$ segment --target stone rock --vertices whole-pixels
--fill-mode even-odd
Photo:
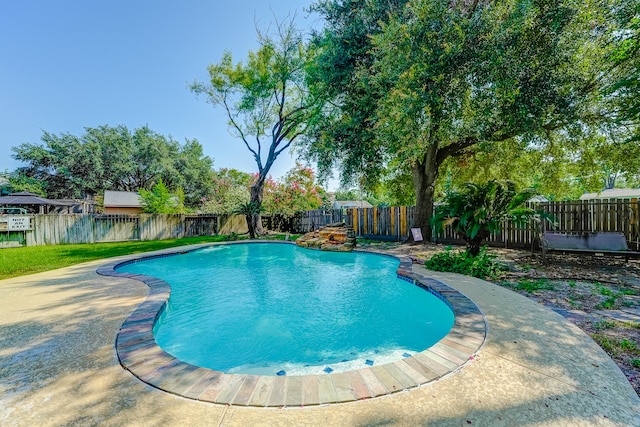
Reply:
[[[355,232],[352,227],[346,227],[344,223],[337,223],[328,225],[318,230],[306,234],[295,240],[298,246],[326,251],[345,252],[352,251],[356,244]]]

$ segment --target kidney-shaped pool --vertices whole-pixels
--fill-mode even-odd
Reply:
[[[448,334],[454,323],[454,315],[449,305],[426,289],[396,277],[399,259],[382,255],[358,252],[348,253],[319,252],[279,243],[261,243],[212,246],[173,256],[147,259],[118,266],[117,271],[158,277],[170,284],[172,294],[153,328],[156,341],[166,352],[187,363],[229,373],[268,375],[305,375],[347,371],[390,362],[427,349]]]

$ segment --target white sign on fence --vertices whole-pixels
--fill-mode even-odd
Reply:
[[[17,217],[11,216],[7,218],[8,220],[8,231],[16,231],[31,230],[30,217],[21,217],[23,216]]]

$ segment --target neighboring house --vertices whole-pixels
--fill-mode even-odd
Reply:
[[[105,190],[103,203],[104,205],[104,214],[138,214],[143,212],[142,205],[142,200],[137,192],[113,191],[109,190]]]
[[[545,203],[550,201],[545,197],[546,196],[541,195],[535,195],[528,200],[526,201],[533,203]]]
[[[622,188],[624,189],[608,189],[598,193],[586,193],[581,196],[579,200],[605,199],[629,199],[640,198],[640,189]]]
[[[21,208],[27,210],[28,213],[39,214],[46,214],[51,213],[52,210],[56,208],[60,208],[69,206],[69,203],[56,200],[43,198],[29,192],[15,192],[17,193],[12,193],[6,196],[0,196],[0,206],[6,207]]]
[[[358,200],[360,201],[335,201],[333,204],[332,208],[335,209],[339,209],[360,208],[370,208],[374,207],[368,202],[363,200]]]
[[[64,204],[65,205],[53,207],[49,212],[51,214],[90,214],[95,213],[95,208],[97,204],[94,200],[84,199],[79,200],[75,199],[53,199],[56,201]]]

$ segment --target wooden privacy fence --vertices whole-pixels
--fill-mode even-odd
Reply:
[[[347,225],[353,227],[358,236],[375,239],[403,241],[408,237],[412,223],[414,207],[379,207],[375,208],[355,208],[331,210],[316,210],[303,212],[298,217],[296,233],[305,233],[333,223],[343,222]]]
[[[30,229],[23,231],[8,231],[3,222],[8,216],[0,216],[0,246],[23,245],[28,246],[136,240],[153,240],[217,234],[227,217],[219,215],[94,215],[64,215],[30,215]],[[532,204],[532,208],[549,213],[553,217],[555,224],[533,222],[524,227],[509,223],[504,224],[500,233],[496,233],[489,238],[487,244],[494,246],[529,248],[537,244],[541,224],[542,230],[551,229],[560,231],[583,232],[613,231],[624,233],[630,249],[640,251],[640,203],[638,199],[608,199],[601,200],[551,202]],[[292,218],[273,216],[265,218],[264,225],[268,229],[297,233],[304,233],[332,223],[343,222],[352,227],[358,236],[375,240],[406,241],[412,229],[415,207],[377,207],[336,210],[317,210],[304,212]],[[434,241],[447,244],[458,244],[463,242],[448,228],[444,230],[434,230]]]
[[[326,225],[346,221],[347,214],[347,210],[335,209],[337,210],[315,210],[303,212],[298,216],[299,218],[298,232],[306,233],[307,232],[312,231]]]
[[[540,231],[550,229],[561,231],[582,232],[614,231],[623,233],[631,250],[640,250],[640,201],[636,199],[606,199],[602,200],[550,202],[529,204],[534,210],[548,212],[553,219],[553,224],[547,221],[540,223],[534,221],[524,226],[508,222],[503,225],[501,232],[495,233],[488,239],[487,244],[494,246],[528,248],[537,245]],[[376,207],[339,210],[320,210],[304,212],[301,217],[298,232],[306,232],[334,222],[344,222],[353,228],[358,236],[376,240],[404,241],[408,239],[413,223],[415,207]],[[442,230],[434,230],[434,242],[448,244],[459,244],[463,243],[449,227]]]
[[[15,242],[28,246],[106,242],[137,240],[158,240],[217,234],[223,217],[219,215],[155,215],[151,214],[125,215],[63,214],[65,215],[30,215],[30,230],[0,233],[0,243],[11,243]]]

